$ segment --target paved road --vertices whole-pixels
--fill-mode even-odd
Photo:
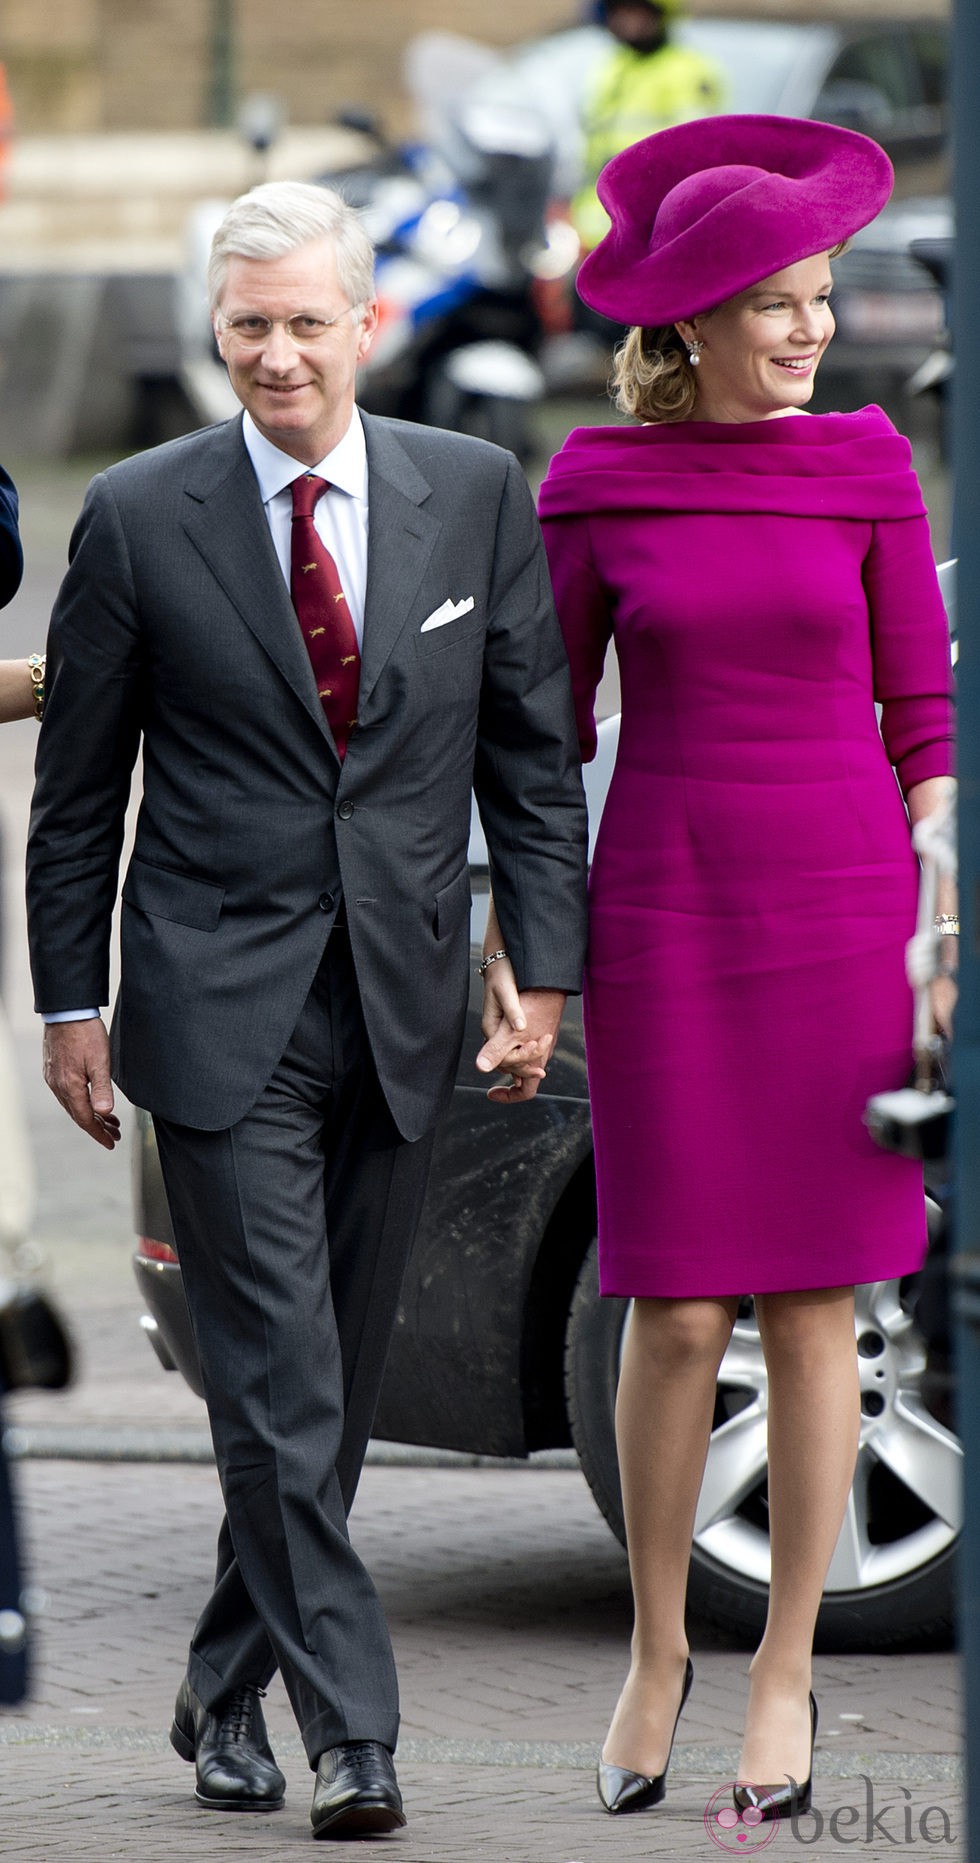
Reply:
[[[411,1821],[404,1836],[357,1849],[405,1863],[613,1863],[657,1855],[711,1857],[716,1851],[702,1824],[707,1802],[733,1776],[747,1657],[695,1633],[696,1682],[679,1738],[668,1801],[654,1814],[613,1825],[593,1797],[593,1754],[621,1676],[629,1626],[624,1558],[607,1534],[576,1471],[368,1468],[353,1518],[353,1534],[378,1579],[392,1624],[402,1681],[404,1731],[399,1762]],[[33,1701],[27,1715],[0,1721],[0,1854],[18,1863],[127,1857],[150,1863],[197,1854],[278,1862],[308,1836],[310,1778],[278,1683],[267,1704],[273,1741],[288,1778],[287,1808],[273,1819],[239,1819],[200,1811],[190,1797],[191,1776],[165,1741],[186,1632],[208,1580],[218,1501],[214,1471],[199,1467],[30,1462],[18,1468],[31,1525],[35,1578],[49,1594]],[[953,1762],[959,1720],[953,1659],[927,1655],[868,1660],[824,1656],[816,1666],[821,1715],[818,1807],[866,1857],[892,1856],[908,1810],[916,1840],[899,1853],[932,1856],[936,1846],[918,1835],[924,1813],[928,1837],[948,1818],[954,1839],[940,1853],[959,1858],[962,1811]],[[814,1856],[844,1855],[843,1844],[817,1841],[813,1819],[800,1825]],[[868,1790],[879,1830],[866,1842]],[[796,1854],[789,1832],[778,1837],[774,1853]]]
[[[400,1762],[411,1825],[398,1839],[359,1845],[358,1854],[418,1863],[620,1863],[620,1859],[746,1854],[719,1826],[704,1828],[705,1805],[733,1774],[748,1656],[694,1625],[696,1684],[680,1733],[668,1803],[650,1816],[612,1824],[595,1801],[590,1770],[624,1666],[629,1617],[626,1566],[574,1468],[471,1468],[448,1462],[438,1467],[372,1466],[365,1473],[353,1531],[383,1590],[399,1655],[404,1713]],[[310,1781],[281,1688],[270,1695],[269,1723],[290,1784],[286,1810],[270,1819],[222,1817],[194,1807],[190,1775],[165,1739],[188,1630],[209,1580],[219,1503],[214,1472],[206,1463],[29,1459],[17,1468],[31,1544],[32,1576],[49,1600],[41,1620],[33,1699],[26,1714],[0,1719],[0,1856],[12,1863],[81,1863],[118,1857],[154,1863],[195,1855],[273,1863],[307,1840]],[[90,1453],[97,1432],[140,1454],[206,1450],[201,1410],[186,1389],[158,1369],[139,1333],[132,1273],[127,1157],[105,1155],[75,1134],[39,1082],[20,913],[20,849],[33,743],[32,724],[0,732],[0,795],[8,852],[7,1000],[23,1065],[40,1173],[38,1228],[55,1286],[76,1327],[82,1354],[80,1383],[67,1395],[25,1394],[10,1402],[10,1424],[36,1441]],[[872,1659],[820,1657],[816,1670],[821,1709],[818,1804],[825,1826],[778,1832],[772,1854],[796,1855],[797,1841],[816,1857],[963,1856],[956,1660],[942,1653]],[[38,641],[88,468],[22,476],[30,570],[24,594],[0,621],[0,652],[26,651]]]

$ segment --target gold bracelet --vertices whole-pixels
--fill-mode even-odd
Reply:
[[[934,932],[941,936],[958,936],[960,931],[959,914],[951,913],[938,914],[934,921]]]
[[[28,665],[32,688],[35,717],[40,724],[43,715],[45,692],[46,657],[32,653],[28,658]]]

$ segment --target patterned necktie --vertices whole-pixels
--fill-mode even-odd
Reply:
[[[317,683],[318,692],[340,757],[344,758],[349,735],[357,721],[360,658],[354,626],[335,562],[317,534],[312,513],[320,496],[330,488],[327,481],[307,473],[292,483],[293,514],[291,536],[291,595]]]

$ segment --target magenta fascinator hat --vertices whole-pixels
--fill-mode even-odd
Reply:
[[[862,134],[815,121],[775,116],[742,114],[701,118],[653,133],[614,157],[599,175],[598,194],[612,221],[608,234],[580,266],[576,288],[586,303],[605,316],[630,325],[659,326],[702,313],[799,260],[830,249],[870,222],[888,200],[894,179],[891,161],[877,143]]]

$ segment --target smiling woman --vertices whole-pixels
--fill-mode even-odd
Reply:
[[[551,466],[539,503],[577,701],[583,756],[595,754],[594,698],[609,637],[614,635],[624,690],[619,749],[592,865],[585,1021],[597,1175],[600,1291],[634,1302],[618,1378],[617,1442],[636,1614],[631,1666],[599,1761],[598,1793],[610,1813],[638,1812],[662,1799],[673,1733],[691,1685],[684,1617],[692,1534],[718,1517],[717,1475],[705,1470],[720,1362],[733,1343],[742,1299],[752,1295],[768,1380],[768,1515],[772,1568],[765,1631],[752,1663],[735,1805],[768,1818],[809,1807],[817,1710],[810,1688],[812,1635],[854,1474],[860,1415],[854,1289],[916,1272],[927,1241],[921,1169],[876,1151],[861,1120],[877,1081],[900,1085],[911,1064],[912,1006],[903,960],[916,915],[917,871],[908,827],[935,806],[949,759],[949,648],[924,509],[907,446],[879,409],[809,417],[815,373],[832,335],[830,253],[877,214],[891,192],[892,165],[874,141],[824,124],[749,115],[711,118],[662,131],[612,160],[598,183],[611,231],[579,271],[579,290],[592,309],[634,328],[619,362],[620,404],[643,425],[575,431]]]

